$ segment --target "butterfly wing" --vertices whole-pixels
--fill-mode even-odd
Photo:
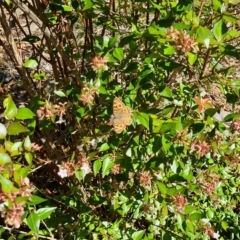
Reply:
[[[131,109],[126,106],[125,105],[119,98],[115,97],[113,104],[113,115],[112,122],[116,133],[121,133],[126,127],[127,126],[131,125],[132,122],[131,117]]]
[[[116,118],[117,116],[118,118],[119,114],[121,114],[122,110],[125,106],[124,104],[119,98],[115,97],[113,103],[113,113]]]
[[[121,119],[124,123],[124,124],[128,126],[131,125],[132,121],[131,116],[132,114],[131,109],[125,106],[122,111],[123,111],[122,117],[123,116]]]
[[[117,119],[113,119],[113,124],[114,130],[117,134],[121,133],[125,128],[126,130],[126,126],[121,120]]]

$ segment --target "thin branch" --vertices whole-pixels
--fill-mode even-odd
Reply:
[[[206,69],[209,58],[211,51],[212,50],[208,49],[206,55],[203,67],[201,72],[200,75],[199,79],[202,79]]]
[[[6,41],[5,42],[1,41],[3,45],[8,44],[8,52],[9,52],[18,71],[23,80],[23,83],[26,90],[30,96],[33,96],[34,94],[31,87],[31,82],[28,76],[27,70],[23,67],[23,61],[21,56],[19,52],[15,42],[9,26],[7,22],[6,17],[3,6],[4,5],[2,1],[0,1],[1,2],[0,7],[0,17],[2,26],[6,37]]]
[[[18,0],[12,0],[12,2],[26,14],[39,28],[44,34],[46,36],[47,40],[51,42],[54,47],[55,45],[59,53],[70,69],[74,74],[75,77],[78,81],[79,86],[82,87],[83,85],[80,79],[79,74],[77,70],[75,70],[75,65],[70,61],[68,56],[65,54],[63,50],[57,43],[54,36],[51,33],[49,29],[26,5]]]
[[[24,234],[27,236],[29,236],[29,232],[26,232],[22,231],[12,228],[0,225],[0,227],[10,232],[14,231],[15,232],[19,233]],[[40,238],[52,240],[58,240],[58,239],[50,237],[48,237],[41,235],[36,235]]]

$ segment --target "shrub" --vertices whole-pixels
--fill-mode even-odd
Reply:
[[[239,79],[238,60],[239,56],[238,3],[231,1],[172,1],[168,2],[150,1],[95,1],[91,0],[53,1],[0,1],[1,26],[5,36],[0,37],[2,66],[6,75],[12,73],[13,81],[1,85],[4,112],[0,126],[1,202],[1,215],[4,221],[1,227],[1,235],[6,238],[90,239],[240,239],[239,216],[239,137]]]

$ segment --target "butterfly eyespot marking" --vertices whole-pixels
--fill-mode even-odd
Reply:
[[[115,108],[120,109],[122,108],[122,104],[120,103],[115,103],[114,106]]]
[[[125,125],[130,125],[131,124],[131,120],[127,119],[128,120],[124,120]]]

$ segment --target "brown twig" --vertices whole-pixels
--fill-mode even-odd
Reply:
[[[211,49],[208,49],[206,55],[203,67],[201,72],[200,75],[199,79],[202,79],[206,69],[208,62],[211,51]]]
[[[58,51],[62,58],[68,66],[74,75],[74,76],[77,80],[78,85],[81,87],[83,87],[83,85],[81,81],[79,76],[79,72],[75,69],[75,65],[70,61],[68,56],[64,53],[63,49],[58,45],[54,37],[47,26],[29,9],[26,5],[18,0],[13,0],[12,2],[26,14],[39,28],[44,34],[46,36],[47,40],[51,42],[52,45],[56,47],[57,51]]]
[[[30,234],[27,232],[22,231],[12,228],[11,228],[4,226],[0,225],[0,227],[10,232],[12,232],[12,231],[26,235],[26,236]],[[38,235],[39,238],[47,239],[52,240],[58,240],[58,239],[51,237],[47,237],[42,235]]]
[[[32,83],[29,78],[28,75],[27,71],[23,66],[23,61],[21,56],[19,52],[10,29],[7,22],[5,13],[4,12],[4,7],[3,9],[4,4],[1,0],[0,3],[0,17],[2,26],[5,34],[6,40],[4,43],[1,39],[1,44],[6,46],[3,48],[7,49],[8,47],[8,53],[11,55],[9,55],[13,61],[17,70],[23,81],[24,87],[27,92],[28,92],[29,96],[33,97],[34,95]]]

